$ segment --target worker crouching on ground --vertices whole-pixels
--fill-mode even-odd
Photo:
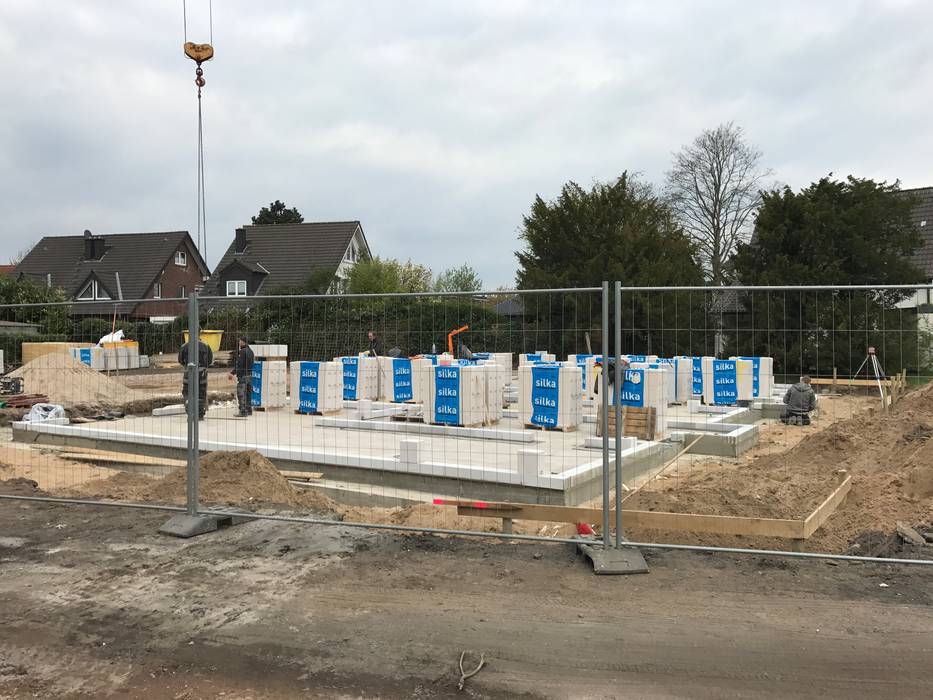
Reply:
[[[245,336],[239,338],[237,352],[233,370],[229,374],[236,379],[236,393],[240,417],[245,417],[252,414],[251,388],[251,378],[254,359],[254,354],[249,344]]]
[[[208,403],[207,393],[208,377],[208,368],[213,360],[213,352],[205,342],[198,340],[198,384],[199,406],[199,420],[204,420]],[[190,414],[188,401],[189,393],[189,377],[187,369],[189,358],[189,342],[185,342],[180,349],[178,357],[179,362],[185,370],[183,377],[183,384],[182,391],[185,402],[186,412]]]
[[[800,378],[800,382],[793,385],[786,392],[783,401],[786,407],[781,417],[782,422],[789,425],[810,425],[810,413],[816,408],[816,396],[811,386],[811,378],[805,375]]]

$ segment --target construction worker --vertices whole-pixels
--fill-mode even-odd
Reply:
[[[241,336],[238,340],[238,346],[234,366],[229,375],[236,378],[236,393],[240,417],[245,417],[252,414],[251,387],[251,378],[254,359],[254,354],[245,336]]]
[[[811,378],[807,375],[803,375],[799,382],[791,386],[784,395],[783,402],[786,407],[781,417],[781,422],[790,425],[810,425],[810,413],[816,408],[816,395],[811,386]]]
[[[381,340],[373,330],[369,330],[368,333],[368,337],[370,344],[369,355],[373,357],[382,356],[384,355],[384,346]]]
[[[199,406],[199,420],[204,420],[208,403],[207,393],[208,369],[213,360],[213,354],[211,349],[204,341],[198,340],[198,384]],[[180,350],[178,356],[178,361],[185,369],[183,377],[183,396],[185,400],[186,412],[188,411],[189,380],[187,369],[189,357],[189,343],[185,341]]]

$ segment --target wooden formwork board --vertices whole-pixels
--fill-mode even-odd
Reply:
[[[628,527],[666,531],[778,538],[796,540],[806,540],[823,525],[845,498],[851,487],[851,476],[841,470],[838,487],[805,519],[781,519],[632,510],[622,509],[623,523]],[[437,499],[434,504],[456,506],[458,515],[571,523],[601,523],[603,510],[596,508],[513,503],[472,501],[455,499]],[[614,523],[614,510],[609,519]]]

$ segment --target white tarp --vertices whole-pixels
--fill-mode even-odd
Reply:
[[[57,404],[39,403],[32,406],[30,412],[21,419],[25,422],[32,423],[37,423],[55,419],[65,419],[66,415],[62,406]]]

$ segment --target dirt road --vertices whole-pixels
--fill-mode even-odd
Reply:
[[[933,570],[649,552],[650,575],[595,578],[567,545],[497,544],[256,521],[195,540],[181,541],[156,535],[161,514],[112,508],[52,506],[2,500],[0,504],[0,698],[131,698],[193,700],[200,698],[465,697],[643,698],[804,697],[933,697]],[[458,694],[455,662],[463,649],[485,652],[488,665]]]

